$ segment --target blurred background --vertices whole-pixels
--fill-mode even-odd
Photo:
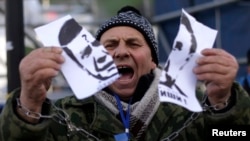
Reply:
[[[182,7],[199,21],[206,25],[219,31],[217,37],[214,47],[222,48],[233,54],[237,59],[240,65],[240,69],[237,76],[237,79],[247,73],[246,66],[246,52],[250,47],[250,30],[249,26],[250,20],[250,0],[104,0],[19,0],[0,0],[0,106],[3,106],[10,91],[20,86],[20,81],[18,71],[18,64],[23,57],[32,50],[36,48],[41,47],[41,43],[37,40],[33,29],[69,14],[90,32],[94,35],[98,28],[98,26],[108,18],[116,14],[117,10],[126,5],[132,5],[139,9],[144,16],[153,24],[159,47],[160,65],[164,64],[171,50],[173,41],[177,33],[179,25],[179,20]],[[56,99],[72,94],[71,90],[61,73],[54,80],[48,95],[49,98]]]

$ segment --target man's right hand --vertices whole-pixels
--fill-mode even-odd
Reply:
[[[64,61],[64,59],[62,55],[62,48],[58,47],[42,47],[44,48],[39,48],[34,50],[24,57],[20,63],[19,68],[20,75],[21,81],[21,89],[20,102],[23,107],[25,107],[31,111],[34,112],[40,113],[41,111],[42,105],[46,97],[47,92],[50,87],[51,82],[52,78],[58,75],[59,71],[60,71],[61,65]],[[20,110],[18,110],[19,115],[23,118],[28,121],[33,122],[38,121],[33,119],[32,119],[23,113],[22,114]]]

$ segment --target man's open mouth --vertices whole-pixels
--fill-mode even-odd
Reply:
[[[122,80],[131,79],[133,77],[134,73],[134,71],[131,67],[127,66],[118,66],[118,71],[121,76],[119,79]]]

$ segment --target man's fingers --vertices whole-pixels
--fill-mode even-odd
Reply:
[[[44,52],[45,53],[52,52],[52,48],[50,47],[45,47],[41,49],[43,53]]]
[[[62,49],[61,47],[43,47],[42,50],[43,52],[48,53],[49,52],[54,53],[61,54],[63,50]]]

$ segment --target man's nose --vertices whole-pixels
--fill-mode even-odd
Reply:
[[[121,58],[128,57],[130,55],[129,50],[129,49],[126,45],[122,44],[120,45],[115,49],[114,56],[112,57],[117,58]]]

